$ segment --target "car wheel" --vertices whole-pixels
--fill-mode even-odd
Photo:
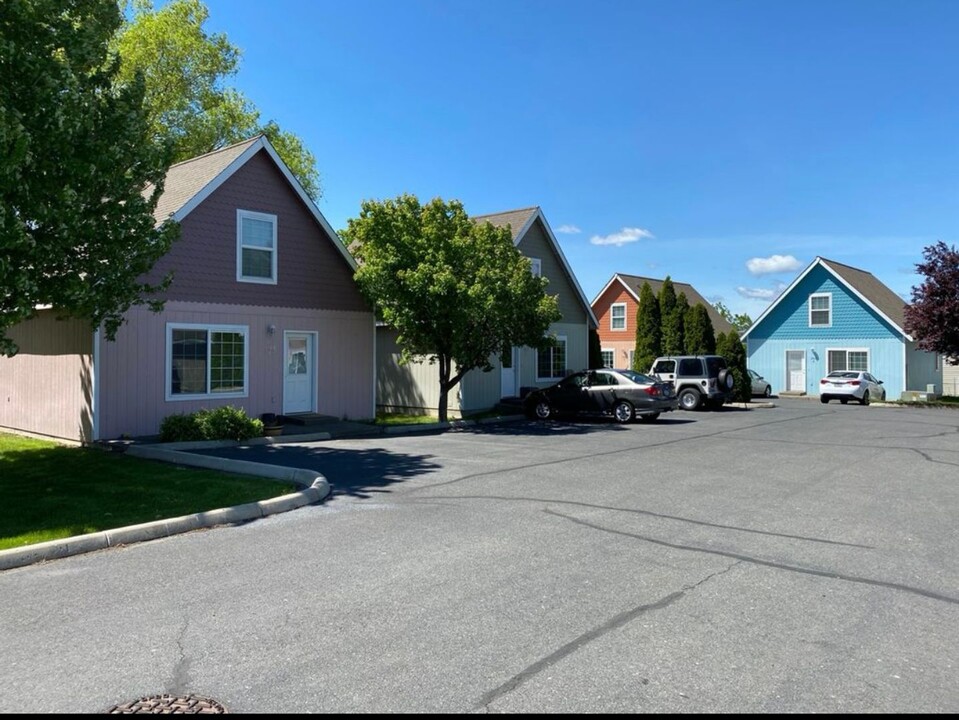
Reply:
[[[660,416],[660,412],[655,412],[650,414],[640,415],[640,421],[649,423],[656,421]]]
[[[823,404],[828,404],[829,400],[830,399],[826,396],[822,395],[821,397],[820,395],[820,402]]]
[[[842,405],[846,405],[848,403],[848,399],[846,398],[840,398],[840,401]]]
[[[870,398],[868,390],[866,391],[865,391],[861,400],[860,399],[860,404],[863,405],[869,405],[870,403]]]
[[[701,396],[699,392],[692,388],[686,388],[679,393],[679,404],[684,410],[691,411],[695,410],[700,406],[701,400]]]
[[[553,415],[553,410],[549,403],[545,400],[537,400],[534,406],[534,413],[536,418],[540,420],[549,420]]]
[[[723,369],[719,371],[717,379],[718,386],[728,391],[733,389],[735,382],[734,376],[732,374],[728,369]]]
[[[763,395],[766,399],[771,397],[771,386],[766,384],[765,389]]]
[[[634,419],[634,408],[630,403],[624,400],[622,400],[617,402],[613,409],[613,415],[616,421],[620,423],[628,423]]]
[[[880,399],[881,402],[885,402],[886,400],[886,394],[884,390]]]

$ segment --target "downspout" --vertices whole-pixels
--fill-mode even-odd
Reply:
[[[92,374],[91,411],[92,441],[100,441],[100,331],[98,327],[93,334],[93,354],[92,358],[93,370]]]

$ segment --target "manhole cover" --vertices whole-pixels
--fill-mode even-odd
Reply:
[[[219,703],[211,699],[193,695],[183,696],[174,696],[165,694],[146,697],[113,707],[106,712],[110,714],[224,714],[228,711]]]

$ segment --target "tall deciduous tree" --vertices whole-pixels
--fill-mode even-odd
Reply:
[[[714,330],[706,308],[702,303],[698,303],[690,308],[685,319],[685,353],[693,355],[716,353],[716,344]]]
[[[916,338],[918,346],[923,350],[943,354],[953,359],[959,359],[959,251],[940,241],[934,245],[926,247],[923,252],[924,262],[916,264],[916,270],[926,278],[921,285],[912,289],[912,304],[905,307],[906,330]]]
[[[547,279],[532,275],[530,262],[515,248],[509,228],[496,228],[491,223],[475,224],[458,201],[435,199],[424,205],[413,195],[404,195],[392,200],[363,202],[358,218],[350,219],[343,235],[358,259],[357,282],[382,319],[398,331],[402,364],[425,356],[438,364],[440,392],[439,417],[446,421],[449,393],[469,370],[492,370],[491,358],[511,346],[529,346],[546,350],[554,340],[547,336],[550,325],[561,318],[556,297],[545,294]]]
[[[589,368],[600,368],[604,366],[602,354],[602,350],[601,341],[598,333],[595,328],[589,328],[589,344],[588,348],[589,358]]]
[[[714,306],[719,315],[732,325],[740,334],[745,332],[752,324],[752,318],[747,314],[743,313],[735,314],[722,302],[716,302]]]
[[[241,52],[223,33],[208,33],[204,28],[210,12],[201,0],[172,0],[156,10],[151,0],[132,0],[132,16],[116,36],[114,44],[121,57],[120,80],[125,82],[142,72],[146,82],[146,101],[151,132],[158,138],[170,138],[174,144],[176,161],[185,160],[262,133],[268,137],[280,156],[313,199],[318,199],[321,189],[314,157],[298,136],[282,130],[274,120],[263,122],[255,105],[227,81],[237,73]]]
[[[645,282],[641,288],[636,320],[636,334],[633,369],[640,372],[648,372],[654,361],[661,353],[662,349],[661,340],[661,325],[659,309],[659,303],[648,282]]]
[[[38,306],[50,306],[63,314],[88,319],[93,327],[103,326],[108,338],[113,338],[125,311],[159,288],[138,280],[169,248],[179,229],[173,223],[156,230],[153,213],[171,157],[169,149],[151,136],[143,107],[144,84],[135,77],[128,82],[118,81],[116,60],[108,52],[109,42],[123,21],[115,0],[9,0],[0,4],[0,305],[0,352],[13,355],[17,348],[5,333],[13,324],[30,317]]]

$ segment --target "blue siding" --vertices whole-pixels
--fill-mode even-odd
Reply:
[[[862,301],[838,282],[822,266],[816,266],[809,273],[749,335],[749,339],[840,339],[853,338],[876,339],[902,336]],[[809,327],[809,296],[814,293],[832,293],[832,327]]]
[[[909,342],[907,346],[906,358],[908,390],[926,391],[928,385],[934,385],[936,394],[944,394],[943,385],[943,372],[941,359],[937,358],[936,354],[923,351],[918,349],[915,342]]]
[[[796,339],[758,339],[751,334],[747,339],[748,367],[763,376],[772,386],[773,393],[778,394],[786,389],[786,350],[804,351],[806,367],[806,377],[805,392],[809,395],[819,395],[819,381],[827,372],[827,351],[842,349],[867,349],[869,354],[869,372],[882,381],[889,399],[898,399],[903,389],[903,340],[888,336],[884,339],[840,338],[824,340]]]

